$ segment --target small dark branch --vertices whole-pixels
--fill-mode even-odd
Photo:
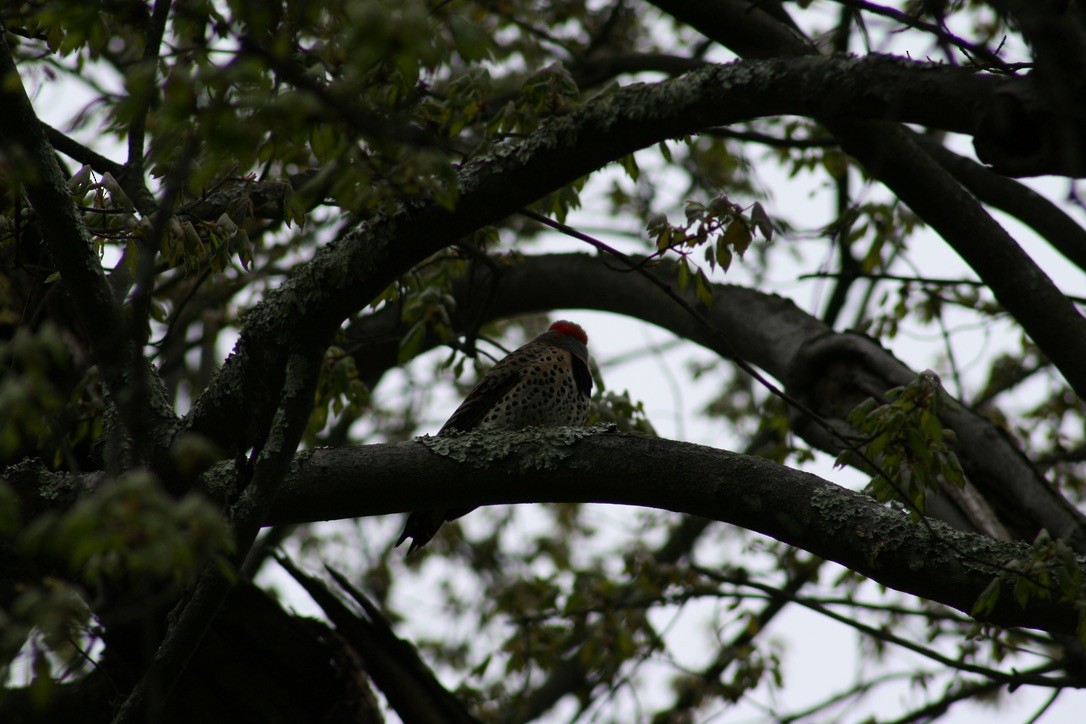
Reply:
[[[927,705],[910,712],[899,718],[884,724],[913,724],[931,722],[936,720],[947,712],[953,704],[966,700],[980,697],[997,691],[1005,685],[1002,681],[989,680],[976,682],[960,682],[950,690],[940,699]],[[1029,676],[1044,674],[1054,669],[1053,665],[1047,664],[1021,673]]]
[[[573,77],[579,88],[589,88],[597,86],[623,74],[660,73],[670,76],[676,76],[709,65],[707,61],[680,56],[658,53],[626,53],[628,54],[597,55],[577,63],[571,72]]]
[[[246,556],[259,530],[263,526],[283,481],[287,477],[294,454],[301,440],[311,413],[315,391],[321,368],[320,351],[298,351],[292,353],[288,365],[279,408],[274,418],[266,441],[256,459],[252,481],[232,508],[231,517],[238,549],[234,557],[240,562]]]
[[[829,136],[800,139],[789,139],[752,131],[742,131],[724,127],[717,127],[706,130],[706,135],[737,140],[747,142],[752,142],[776,148],[802,149],[817,148],[833,148],[839,145],[837,139]]]
[[[906,283],[914,283],[929,286],[969,286],[977,288],[988,288],[987,284],[978,280],[956,279],[944,279],[925,277],[913,277],[901,275],[873,273],[855,275],[859,278],[880,281],[898,281]],[[842,274],[833,272],[818,272],[799,275],[798,279],[835,278],[840,278]],[[1068,299],[1081,304],[1086,304],[1086,298],[1072,295],[1065,295]]]
[[[978,288],[986,288],[986,284],[977,280],[910,276],[885,273],[866,273],[861,275],[864,279],[884,281],[896,281],[924,285],[941,286],[968,286]],[[840,274],[832,272],[819,272],[800,275],[796,278],[803,280],[808,279],[839,278]]]
[[[915,139],[927,152],[982,202],[1010,214],[1032,228],[1065,257],[1081,269],[1086,270],[1086,231],[1073,218],[1051,201],[1022,183],[993,172],[981,164],[951,151],[928,136],[917,134]]]
[[[553,46],[568,58],[571,54],[570,42],[551,33],[547,30],[517,17],[515,13],[510,11],[510,7],[503,3],[489,2],[482,2],[481,4],[490,12],[522,30],[526,35],[539,41]]]
[[[606,19],[600,27],[592,36],[583,53],[584,56],[589,56],[598,48],[611,38],[617,25],[619,20],[626,9],[625,4],[625,0],[616,0],[610,8]]]
[[[851,198],[850,171],[847,166],[842,173],[836,175],[834,179],[835,189],[836,214],[837,220],[832,226],[832,239],[838,253],[840,270],[822,316],[823,321],[830,327],[834,327],[847,301],[849,292],[861,274],[862,268],[852,251],[850,236],[855,218]],[[846,8],[843,12],[842,25],[847,25],[849,12]]]
[[[146,363],[145,351],[150,333],[150,321],[154,292],[154,285],[157,274],[156,263],[168,222],[173,214],[173,209],[185,186],[191,167],[187,161],[192,158],[199,143],[194,135],[187,139],[181,158],[187,160],[173,168],[167,177],[163,197],[153,218],[150,234],[140,241],[134,290],[131,298],[127,337],[133,341],[132,381],[127,390],[128,403],[141,410],[149,401],[148,379],[146,375],[140,374]],[[155,457],[154,440],[148,436],[148,431],[137,426],[130,429],[130,433],[143,460],[150,461]]]
[[[160,50],[171,5],[171,0],[155,0],[149,26],[144,41],[144,53],[136,72],[140,73],[143,84],[135,90],[139,95],[128,132],[128,158],[127,165],[134,173],[142,175],[147,115],[153,98],[157,92],[157,68]]]
[[[720,650],[713,662],[701,671],[699,675],[702,680],[708,682],[716,682],[741,653],[752,645],[759,634],[764,631],[770,622],[779,615],[798,593],[801,588],[816,577],[823,561],[812,558],[800,567],[787,581],[783,587],[769,594],[771,600],[753,619],[751,624],[747,626]],[[696,689],[686,689],[677,698],[668,711],[667,715],[677,715],[680,721],[683,714],[688,714],[702,704],[703,692]],[[658,715],[655,719],[667,721],[672,719]]]
[[[46,137],[55,150],[66,155],[82,164],[88,165],[95,171],[101,174],[107,172],[119,179],[124,172],[124,166],[101,155],[71,138],[53,127],[42,124]]]
[[[298,530],[300,526],[290,525],[271,526],[261,536],[256,539],[239,572],[241,579],[252,580],[260,570],[265,562],[275,556],[275,552],[282,544],[286,540]]]
[[[944,279],[929,277],[914,277],[902,275],[875,273],[867,273],[858,275],[862,278],[873,280],[896,281],[908,283],[914,283],[927,286],[970,286],[976,288],[988,288],[987,284],[979,280],[957,279]],[[842,276],[838,273],[828,272],[801,274],[797,279],[834,278]],[[1071,295],[1063,295],[1077,303],[1086,305],[1086,297]]]
[[[981,409],[986,405],[990,403],[999,395],[1015,387],[1039,372],[1050,366],[1047,360],[1041,360],[1031,365],[1017,370],[1012,374],[1008,375],[997,384],[992,384],[991,380],[971,402],[971,406],[975,409]],[[1042,467],[1048,464],[1041,459],[1034,460],[1035,465]]]
[[[1035,462],[1038,466],[1047,467],[1063,463],[1078,463],[1086,461],[1086,444],[1081,444],[1071,449],[1060,452],[1053,452],[1044,454],[1037,456]]]
[[[307,91],[365,136],[380,141],[391,141],[422,147],[440,146],[439,140],[430,133],[418,127],[405,123],[396,123],[378,114],[367,111],[342,97],[310,75],[300,66],[268,49],[248,35],[238,38],[242,50],[261,59],[284,81],[297,89]]]
[[[933,649],[927,648],[911,640],[894,635],[887,630],[863,623],[850,616],[838,613],[827,606],[770,585],[744,578],[723,574],[694,565],[694,570],[715,581],[732,585],[754,588],[772,595],[781,596],[790,601],[854,629],[859,632],[874,639],[917,653],[943,666],[983,676],[987,679],[1016,687],[1024,684],[1056,688],[1075,684],[1075,680],[1067,677],[1049,677],[1042,674],[1025,674],[1021,672],[1008,673],[969,663],[946,656]]]
[[[842,5],[891,19],[901,24],[933,35],[941,41],[958,48],[971,58],[982,60],[984,67],[1009,72],[1018,68],[1009,66],[996,54],[985,47],[974,44],[952,33],[944,26],[934,24],[896,9],[861,0],[833,0]]]
[[[1054,704],[1062,692],[1062,690],[1055,690],[1034,714],[1034,715],[1024,722],[1024,724],[1037,724]]]
[[[862,679],[847,689],[838,692],[821,701],[811,705],[805,709],[791,714],[782,715],[775,719],[774,724],[788,724],[820,715],[824,718],[828,716],[827,710],[831,709],[849,701],[857,701],[870,693],[883,684],[904,680],[914,681],[920,676],[931,675],[927,672],[907,671],[886,674],[869,679]]]

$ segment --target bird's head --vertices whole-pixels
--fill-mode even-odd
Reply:
[[[572,322],[565,320],[559,320],[550,325],[548,331],[557,333],[568,336],[577,340],[583,345],[587,345],[588,339],[586,332],[582,327]]]

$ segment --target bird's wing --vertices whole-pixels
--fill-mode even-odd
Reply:
[[[507,359],[503,360],[486,374],[477,386],[472,390],[439,431],[438,436],[443,435],[454,429],[463,432],[468,432],[476,428],[499,400],[522,380],[526,372],[525,365],[516,360]]]
[[[593,382],[591,373],[587,361],[576,354],[571,354],[571,360],[572,374],[578,390],[585,397],[591,397]]]

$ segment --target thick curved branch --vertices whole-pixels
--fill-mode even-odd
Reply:
[[[292,524],[405,512],[417,509],[421,500],[438,509],[535,502],[598,502],[654,507],[734,524],[769,536],[850,568],[883,584],[970,613],[979,595],[1012,560],[1029,557],[1028,545],[955,530],[935,520],[923,525],[910,523],[909,515],[815,476],[762,459],[698,445],[628,433],[591,434],[566,448],[562,442],[545,456],[516,440],[482,467],[438,454],[417,441],[305,451],[297,455],[264,521],[265,525]],[[1074,635],[1078,615],[1072,603],[1060,603],[1057,596],[1019,607],[1008,590],[985,621],[1003,626],[1018,626]],[[50,483],[49,504],[73,500],[105,481],[103,474],[57,478]],[[224,499],[234,480],[232,463],[221,464],[205,475],[205,490],[214,497]],[[486,444],[487,435],[475,434],[456,439],[450,444]],[[537,438],[546,441],[551,432],[535,431]],[[1077,560],[1086,575],[1086,559]],[[9,477],[19,490],[19,476]]]
[[[967,157],[956,154],[928,136],[915,133],[914,138],[936,161],[945,168],[981,202],[1010,214],[1033,229],[1065,257],[1081,269],[1086,270],[1086,230],[1073,218],[1053,202],[1018,181],[1000,175]]]
[[[870,498],[811,475],[761,459],[692,444],[632,434],[608,433],[588,436],[563,449],[566,458],[556,463],[547,433],[536,431],[549,453],[513,441],[509,456],[479,466],[440,455],[416,441],[335,449],[320,449],[301,454],[270,512],[266,524],[300,523],[403,512],[417,509],[420,499],[439,509],[478,505],[541,502],[595,502],[646,506],[710,518],[754,530],[843,565],[892,588],[933,600],[968,614],[991,580],[1013,560],[1029,557],[1029,546],[958,532],[936,521],[924,526],[912,523],[907,513],[885,507]],[[1058,633],[1074,633],[1079,619],[1072,603],[1036,599],[1023,608],[1007,590],[985,621],[1002,626],[1020,626]],[[460,437],[456,443],[487,445],[485,434]],[[1086,576],[1086,560],[1078,562]]]
[[[890,123],[861,120],[861,114],[813,113],[841,140],[841,147],[891,190],[950,244],[990,287],[999,301],[1016,319],[1060,371],[1080,397],[1086,397],[1086,319],[996,221],[948,173],[913,141],[905,129]],[[708,37],[748,57],[791,56],[815,53],[811,45],[797,37],[794,30],[758,8],[758,4],[739,0],[717,0],[709,4],[692,0],[656,0],[654,4]],[[1012,92],[1033,93],[1031,86],[1007,86],[1005,85],[987,99],[995,104]],[[992,109],[974,107],[981,125],[978,130],[986,133]],[[1039,116],[1029,119],[1040,126]],[[751,43],[756,35],[762,42]]]
[[[458,174],[459,200],[454,211],[432,201],[419,201],[394,214],[369,220],[337,243],[330,244],[250,314],[232,358],[194,406],[190,426],[226,447],[251,445],[262,436],[275,405],[274,392],[281,384],[286,350],[296,344],[325,345],[346,316],[370,303],[399,276],[431,254],[484,225],[493,223],[560,187],[646,146],[711,127],[769,115],[790,114],[832,115],[849,113],[952,125],[959,130],[966,129],[974,102],[1010,80],[882,57],[864,59],[807,57],[711,66],[676,79],[651,85],[630,87],[593,100],[568,115],[552,118],[524,141],[501,146],[465,165]],[[945,98],[945,104],[930,103],[932,94]],[[239,429],[238,418],[252,421],[247,429]],[[896,89],[892,96],[870,89]]]
[[[1027,117],[1034,114],[1038,105],[1051,109],[1045,132],[1036,134],[1026,145],[1030,152],[1025,159],[1013,156],[1004,160],[1001,148],[996,148],[991,159],[981,156],[982,160],[1011,165],[1043,157],[1062,167],[1061,173],[1071,176],[1086,176],[1086,144],[1079,133],[1086,123],[1086,29],[1086,13],[1081,4],[1059,0],[993,0],[992,6],[1012,16],[1035,55],[1034,91],[1023,95],[1017,94],[1007,97],[1001,113],[993,119],[1003,133],[1019,134],[1023,131],[1033,136],[1037,126]]]
[[[917,375],[874,341],[860,335],[839,334],[785,298],[737,286],[714,283],[712,306],[702,311],[712,326],[707,328],[640,275],[621,268],[617,261],[577,253],[522,258],[516,264],[498,265],[500,274],[483,265],[469,273],[454,291],[460,306],[455,320],[465,332],[481,321],[559,308],[582,308],[617,313],[650,322],[726,357],[736,354],[785,383],[787,391],[834,425],[847,429],[847,414],[863,400],[912,381]],[[942,407],[942,422],[959,436],[958,454],[971,481],[999,513],[1002,521],[1020,537],[1031,540],[1042,527],[1086,555],[1086,520],[1032,465],[1005,433],[983,417],[949,399]],[[371,383],[397,362],[398,342],[402,335],[394,309],[354,321],[348,334],[364,351],[357,356],[360,374]],[[836,453],[841,446],[818,426],[797,421],[797,430],[811,445]],[[651,273],[677,290],[677,277],[670,270],[657,266]],[[932,513],[961,527],[965,524],[953,509],[933,508]],[[684,295],[695,305],[692,291]]]

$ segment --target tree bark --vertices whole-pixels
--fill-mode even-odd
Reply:
[[[300,523],[412,511],[422,502],[437,509],[534,502],[592,502],[646,506],[710,518],[754,530],[833,561],[897,590],[934,600],[969,614],[983,591],[1012,560],[1028,558],[1031,550],[1026,544],[1000,542],[985,536],[956,531],[937,521],[913,523],[909,515],[815,476],[761,459],[697,445],[628,433],[592,434],[566,447],[561,441],[568,428],[536,431],[532,442],[516,442],[521,438],[474,434],[455,439],[447,453],[468,456],[463,463],[415,441],[334,449],[319,449],[300,454],[271,511],[266,524]],[[1079,617],[1072,604],[1055,595],[1020,606],[1008,589],[984,621],[1003,626],[1020,626],[1058,633],[1075,633]],[[1078,559],[1078,567],[1086,576],[1086,560]]]

